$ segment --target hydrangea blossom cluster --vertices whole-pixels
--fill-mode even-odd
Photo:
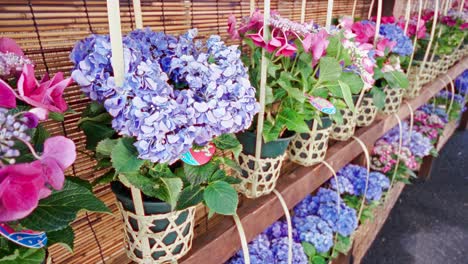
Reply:
[[[76,44],[70,56],[75,65],[72,76],[86,94],[93,100],[103,103],[108,112],[113,116],[112,126],[120,134],[137,138],[135,144],[140,157],[154,162],[175,162],[195,144],[204,145],[214,137],[227,133],[234,133],[248,128],[259,107],[255,99],[255,89],[250,85],[247,70],[242,63],[237,46],[226,46],[219,36],[211,36],[205,44],[193,41],[197,34],[197,30],[191,30],[178,38],[146,29],[133,31],[123,38],[124,46],[125,78],[123,87],[116,86],[110,59],[110,37],[94,35]]]
[[[288,231],[286,222],[282,221],[277,221],[250,243],[249,244],[249,250],[251,261],[251,263],[261,263],[284,264],[288,263],[288,239],[287,235]],[[296,236],[293,242],[293,257],[292,264],[305,264],[309,262],[300,243],[295,229],[293,229],[293,236]],[[234,255],[227,263],[232,264],[244,264],[244,258],[242,250]]]
[[[9,114],[7,109],[3,108],[0,108],[0,160],[10,160],[11,163],[15,161],[10,159],[20,156],[20,151],[15,148],[15,140],[19,139],[26,142],[29,142],[31,138],[27,132],[28,128],[27,122],[29,121],[27,117],[17,117],[13,114]]]
[[[468,70],[465,70],[462,74],[455,79],[455,88],[458,94],[465,96],[468,94]]]
[[[406,122],[402,122],[402,144],[410,150],[413,155],[419,158],[423,158],[425,156],[429,155],[431,150],[434,149],[430,139],[419,132],[414,130],[410,132],[409,124]],[[382,138],[383,139],[389,142],[398,142],[400,135],[400,130],[398,126],[396,126],[385,134]]]
[[[21,72],[23,66],[29,64],[33,64],[24,54],[22,50],[16,43],[14,40],[7,38],[0,38],[0,77],[5,78],[9,77],[17,72]]]
[[[456,93],[454,95],[452,92],[445,90],[441,90],[436,96],[436,98],[441,99],[448,100],[452,100],[452,96],[453,94],[454,100],[453,98],[455,104],[456,103],[460,105],[464,105],[465,101],[465,97],[461,95]]]
[[[338,184],[334,178],[330,179],[330,183],[333,189],[337,190],[337,186],[339,186],[340,193],[345,193],[356,196],[361,196],[365,194],[367,201],[377,201],[381,199],[383,192],[389,188],[390,182],[388,178],[381,173],[377,172],[370,172],[368,182],[367,192],[365,192],[365,187],[367,175],[367,170],[363,167],[357,165],[349,164],[337,172]]]
[[[401,56],[407,56],[411,55],[413,51],[413,47],[411,39],[407,36],[406,36],[404,32],[400,27],[395,24],[382,24],[380,28],[380,34],[386,38],[396,43],[396,44],[391,51]]]
[[[318,25],[313,23],[313,20],[309,23],[298,23],[282,17],[279,14],[275,13],[276,14],[272,14],[269,21],[271,26],[280,29],[285,32],[291,32],[302,35],[305,35],[309,33],[316,33],[320,30],[319,29]]]
[[[415,111],[414,120],[415,120],[414,125],[414,130],[419,132],[430,139],[433,143],[437,138],[442,131],[444,127],[447,123],[448,119],[447,115],[444,110],[429,104],[427,104]]]
[[[433,104],[427,103],[420,107],[417,111],[421,111],[429,115],[435,114],[437,116],[441,119],[441,123],[445,124],[448,123],[448,116],[445,110]]]
[[[329,251],[334,244],[333,239],[333,230],[326,221],[315,215],[309,215],[303,218],[299,217],[293,217],[293,223],[295,227],[298,231],[300,235],[300,240],[307,242],[313,245],[317,251],[317,252],[321,253]]]
[[[371,163],[371,169],[385,173],[386,173],[393,169],[397,162],[397,158],[400,157],[400,164],[405,165],[408,169],[413,170],[417,169],[417,164],[415,156],[411,152],[408,147],[403,146],[399,149],[399,142],[389,142],[383,139],[379,139],[375,144],[372,152]]]

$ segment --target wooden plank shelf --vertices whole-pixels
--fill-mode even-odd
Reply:
[[[240,249],[240,239],[234,221],[228,216],[221,221],[205,234],[194,240],[192,250],[179,262],[186,264],[210,263],[217,264],[226,262],[234,253]],[[279,178],[276,189],[282,194],[289,208],[291,208],[309,194],[326,182],[333,174],[322,164],[311,167],[296,166],[289,174],[283,175]],[[250,241],[284,214],[283,210],[278,199],[275,195],[271,194],[254,200],[246,199],[237,210],[248,240]],[[361,154],[362,150],[357,141],[352,139],[345,142],[338,142],[328,148],[326,159],[336,172]],[[398,123],[394,115],[380,116],[371,126],[357,130],[355,136],[362,140],[368,148],[372,147],[375,141]],[[438,77],[431,83],[426,85],[418,97],[406,102],[415,110],[421,106],[448,84],[448,78]],[[447,75],[453,79],[462,73],[468,64],[468,58],[464,58],[448,71]],[[397,114],[402,121],[411,115],[409,109],[404,102]]]

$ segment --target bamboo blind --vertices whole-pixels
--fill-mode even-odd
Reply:
[[[106,0],[73,0],[69,1],[49,0],[0,0],[0,36],[14,38],[23,49],[28,57],[35,62],[37,75],[41,75],[47,72],[51,74],[61,71],[69,76],[72,66],[68,57],[75,42],[91,34],[108,34]],[[195,27],[199,29],[199,35],[203,37],[212,34],[218,34],[227,40],[227,17],[231,14],[241,17],[249,15],[249,0],[162,0],[156,1],[142,0],[143,24],[157,31],[178,34]],[[69,253],[60,246],[49,249],[55,263],[103,263],[123,254],[123,241],[122,226],[113,195],[107,185],[94,189],[97,196],[105,202],[113,211],[115,215],[89,214],[81,213],[73,225],[75,232],[74,254]],[[75,85],[65,89],[66,99],[70,107],[78,113],[67,115],[64,122],[49,122],[44,125],[55,135],[65,135],[75,141],[79,152],[75,163],[67,174],[91,181],[104,172],[94,170],[95,162],[90,156],[92,154],[85,150],[85,137],[76,125],[81,113],[90,101],[81,94],[79,87]],[[272,10],[278,10],[283,16],[300,21],[301,0],[277,0],[271,2]],[[324,25],[327,6],[327,1],[306,1],[306,21],[312,20]],[[132,4],[132,0],[120,0],[122,27],[123,32],[128,32],[135,28]],[[207,219],[205,209],[201,206],[197,209],[196,220],[196,236],[205,232],[223,218]],[[333,12],[334,16],[350,15],[354,0],[337,0]],[[365,17],[371,0],[359,0],[357,6],[356,17]],[[258,2],[257,7],[262,8],[262,2]]]

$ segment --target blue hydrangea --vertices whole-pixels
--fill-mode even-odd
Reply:
[[[361,196],[366,193],[366,201],[377,201],[381,199],[383,192],[389,188],[390,182],[388,178],[385,175],[378,172],[370,172],[368,181],[367,192],[364,191],[366,187],[367,169],[363,167],[357,165],[349,164],[344,167],[339,171],[337,173],[338,180],[341,188],[342,182],[350,182],[352,191],[346,190],[344,193],[357,196]],[[331,188],[336,189],[336,183],[335,179],[330,179]]]
[[[191,30],[177,38],[160,32],[154,32],[149,29],[136,30],[123,37],[125,71],[124,84],[119,88],[115,83],[111,63],[110,36],[93,35],[77,43],[69,57],[75,65],[72,76],[82,88],[83,92],[93,100],[103,103],[108,112],[113,116],[112,125],[119,134],[136,138],[135,145],[139,153],[139,157],[154,162],[175,162],[194,145],[204,145],[217,136],[227,133],[235,133],[248,128],[259,108],[255,98],[255,89],[250,84],[247,70],[241,60],[237,46],[226,46],[219,36],[211,36],[205,44],[194,40],[197,34],[197,30]]]
[[[263,232],[266,236],[267,235],[270,240],[279,239],[279,238],[288,237],[288,227],[286,221],[276,221]],[[297,242],[300,242],[299,237],[297,231],[293,228],[292,230],[293,240]]]
[[[252,241],[248,245],[251,264],[256,264],[275,263],[273,253],[270,248],[270,242],[268,238],[265,234],[261,234]],[[240,250],[226,263],[231,264],[244,264],[244,257],[243,252],[244,251]]]
[[[436,95],[436,99],[437,98],[448,100],[452,100],[452,92],[446,90],[442,90]],[[461,104],[459,105],[464,105],[465,101],[465,97],[460,94],[456,94],[456,93],[453,95],[454,99],[454,103]]]
[[[287,237],[282,237],[280,238],[276,238],[271,241],[271,250],[273,254],[275,260],[274,264],[288,264],[288,259],[289,241]],[[293,242],[292,249],[292,264],[308,264],[308,257],[304,252],[303,248],[301,244],[297,242]]]
[[[307,217],[305,216],[316,214],[318,207],[319,204],[318,197],[310,195],[307,195],[304,199],[295,206],[293,210],[294,210],[295,215],[299,217]]]
[[[408,147],[412,154],[417,157],[421,158],[430,154],[430,151],[434,148],[429,138],[414,130],[411,133],[411,139],[410,137],[409,124],[406,122],[402,122],[402,144],[404,147]],[[385,135],[381,138],[389,142],[398,142],[400,137],[399,126],[396,126],[385,134]]]
[[[297,229],[301,241],[311,243],[316,248],[317,252],[322,253],[329,251],[333,245],[333,231],[327,222],[323,220],[319,217],[314,215],[310,215],[305,217],[294,217],[293,220],[294,227]]]
[[[411,40],[398,25],[394,24],[382,24],[379,31],[380,35],[381,35],[392,41],[396,42],[396,44],[392,51],[394,53],[396,53],[401,56],[408,56],[412,54],[413,50],[413,45]]]
[[[418,109],[430,115],[432,114],[436,114],[444,123],[447,123],[448,121],[448,116],[445,110],[441,108],[436,106],[437,105],[426,103],[428,104],[425,104],[419,108]]]
[[[462,96],[466,96],[466,95],[468,92],[468,70],[465,70],[464,72],[455,79],[455,86],[457,93],[461,94]]]
[[[358,223],[356,210],[347,206],[347,205],[341,201],[338,212],[338,207],[335,202],[335,204],[321,204],[318,210],[317,215],[322,219],[328,223],[332,230],[338,233],[343,236],[348,236],[352,234],[356,230]]]

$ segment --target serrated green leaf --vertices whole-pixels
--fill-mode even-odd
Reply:
[[[384,71],[383,76],[391,88],[400,88],[404,89],[408,87],[409,85],[409,81],[407,77],[403,72],[397,71],[392,71],[390,72],[385,72]]]
[[[15,249],[14,253],[8,256],[3,256],[5,257],[0,258],[0,264],[41,264],[45,258],[46,254],[45,255],[45,251],[43,248],[39,249],[34,249],[22,247],[18,247],[20,248]]]
[[[143,165],[144,161],[138,158],[138,151],[133,145],[134,140],[131,138],[119,138],[111,154],[111,160],[114,168],[118,174],[131,174],[138,173],[141,166]]]
[[[58,244],[66,248],[68,251],[73,252],[74,233],[73,229],[69,226],[68,226],[63,229],[55,231],[47,232],[47,236],[48,242],[47,246],[49,247],[55,244]]]
[[[96,147],[96,153],[102,156],[109,157],[111,154],[113,149],[117,143],[118,140],[114,139],[106,138],[98,143]]]
[[[381,110],[382,109],[384,108],[385,104],[386,94],[379,88],[375,86],[374,86],[370,92],[373,98],[373,102],[376,107]]]
[[[48,117],[53,120],[55,121],[62,122],[64,121],[64,114],[55,112],[49,112],[49,113]]]
[[[239,141],[234,134],[223,134],[222,135],[217,137],[212,141],[218,149],[223,150],[228,150],[232,151],[235,157],[237,158],[242,150],[242,146]]]
[[[161,182],[160,186],[160,190],[157,197],[158,198],[164,201],[169,204],[170,204],[172,209],[175,208],[177,201],[182,190],[183,184],[181,179],[179,178],[168,178],[160,177],[159,180]]]
[[[92,185],[94,186],[98,185],[102,185],[107,184],[111,182],[116,179],[115,170],[113,169],[111,169],[103,175],[98,178],[97,179],[93,181]]]
[[[84,121],[86,122],[82,122],[79,126],[83,131],[85,133],[86,139],[86,149],[94,151],[98,143],[103,140],[107,138],[111,138],[116,132],[108,125],[94,122],[90,121]]]
[[[342,71],[341,66],[337,60],[333,58],[329,57],[322,57],[320,60],[319,64],[319,68],[320,72],[319,75],[319,81],[322,82],[327,81],[331,81],[339,79]]]
[[[182,190],[181,194],[180,195],[176,209],[181,210],[198,204],[203,201],[203,194],[204,190],[201,186],[197,185],[192,185]]]
[[[225,157],[218,157],[218,160],[223,164],[234,170],[239,173],[242,173],[242,170],[239,164],[233,160],[229,158]]]
[[[63,189],[59,191],[53,191],[51,195],[44,199],[40,200],[38,207],[26,218],[20,221],[23,226],[29,229],[36,230],[40,230],[48,232],[62,229],[69,225],[75,219],[78,212],[82,210],[85,210],[93,212],[110,213],[110,211],[103,202],[98,199],[85,187],[71,181],[67,177]]]
[[[219,170],[219,164],[215,162],[211,161],[201,166],[195,166],[184,163],[183,167],[184,167],[185,176],[189,182],[193,185],[199,185],[199,184],[207,182],[210,176],[218,170]]]
[[[39,124],[34,130],[34,134],[32,138],[32,142],[34,145],[35,150],[41,152],[43,151],[43,145],[46,139],[50,137],[50,133],[44,128],[42,124]]]
[[[209,184],[206,188],[203,195],[205,203],[213,212],[224,215],[234,215],[236,212],[238,204],[238,197],[237,193],[233,187],[229,184],[225,182],[221,181],[217,181]]]
[[[289,129],[287,130],[293,131],[299,133],[306,133],[310,131],[310,130],[308,126],[304,120],[304,117],[296,112],[295,110],[288,108],[283,108],[278,114],[276,118],[277,122],[279,122],[279,124],[283,124]]]
[[[278,139],[281,132],[283,128],[283,125],[278,123],[272,124],[269,120],[265,120],[264,125],[263,133],[262,133],[265,143],[276,140]]]
[[[338,79],[339,86],[340,84],[341,91],[343,95],[344,100],[346,103],[349,109],[354,112],[355,110],[354,102],[353,101],[351,91],[348,85],[345,83],[339,80]]]
[[[364,83],[361,78],[357,75],[353,73],[349,72],[343,72],[340,77],[340,81],[347,84],[348,85],[350,89],[352,94],[359,94],[359,92],[363,89],[364,85]]]

